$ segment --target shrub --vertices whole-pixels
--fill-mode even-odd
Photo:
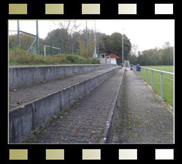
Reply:
[[[22,50],[18,48],[9,51],[9,64],[12,65],[16,64],[17,65],[21,65],[26,64],[31,65],[44,64],[48,65],[61,64],[99,64],[99,59],[97,58],[87,58],[77,55],[68,54],[54,55],[47,55],[45,60],[43,55],[37,55],[30,52],[24,51],[26,50]]]

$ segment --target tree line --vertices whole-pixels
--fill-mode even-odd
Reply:
[[[74,21],[67,21],[67,23],[64,22],[66,21],[61,21],[59,22],[58,23],[58,28],[51,31],[50,31],[44,39],[39,38],[39,54],[44,54],[44,45],[47,45],[61,48],[61,54],[74,54],[83,56],[89,58],[87,57],[92,57],[92,56],[94,52],[94,32],[93,30],[88,28],[83,30],[78,30],[79,25]],[[128,58],[131,48],[131,43],[129,38],[125,35],[121,35],[120,33],[116,32],[115,32],[110,35],[100,32],[96,32],[96,52],[97,54],[106,53],[113,53],[121,57],[122,59],[122,38],[123,36],[124,46],[124,58]],[[26,50],[28,50],[34,39],[34,38],[35,37],[20,33],[20,41],[21,49]],[[17,34],[13,35],[9,35],[9,48],[12,49],[17,47],[18,45]],[[60,53],[59,51],[51,48],[47,48],[46,53],[51,55]],[[36,47],[36,41],[33,46]],[[117,62],[121,63],[121,59]]]
[[[134,44],[131,44],[130,39],[124,34],[118,33],[120,32],[115,32],[110,35],[100,32],[96,32],[96,54],[107,53],[113,53],[121,57],[117,62],[120,65],[122,61],[122,47],[124,50],[124,59],[129,60],[131,64],[150,65],[173,65],[173,48],[169,42],[165,42],[162,48],[155,48],[147,50],[140,52],[137,51],[138,47]],[[61,54],[73,54],[83,56],[87,58],[93,56],[94,52],[95,40],[94,41],[95,34],[93,30],[88,28],[83,30],[79,30],[79,24],[75,21],[57,21],[58,28],[53,30],[48,33],[45,39],[39,38],[39,54],[44,54],[44,45],[62,48],[61,49]],[[32,36],[20,33],[20,44],[22,50],[28,50],[35,38]],[[12,49],[17,48],[18,44],[17,34],[9,36],[9,48]],[[46,50],[46,54],[49,55],[59,54],[60,51],[49,47]],[[122,46],[122,36],[123,37],[123,48]],[[36,47],[36,41],[33,46]]]
[[[145,50],[141,52],[139,51],[137,55],[136,48],[138,46],[134,45],[132,46],[134,50],[133,52],[132,50],[128,57],[128,60],[130,60],[130,63],[135,64],[133,65],[139,64],[143,66],[148,65],[173,65],[173,48],[170,44],[169,42],[165,42],[162,47],[163,48],[156,48],[158,47],[151,49]]]

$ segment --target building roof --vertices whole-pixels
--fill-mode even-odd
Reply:
[[[112,53],[108,55],[110,56],[110,58],[120,59],[121,58],[113,53]]]

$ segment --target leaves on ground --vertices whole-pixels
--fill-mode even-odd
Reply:
[[[140,124],[141,122],[142,121],[138,120],[134,122]]]
[[[95,131],[93,131],[92,130],[91,135],[95,134]]]
[[[120,138],[117,140],[122,141],[122,139]]]
[[[21,100],[16,103],[18,104],[22,104],[24,102]]]

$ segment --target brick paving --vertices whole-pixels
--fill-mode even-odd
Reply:
[[[112,143],[129,144],[173,144],[173,115],[160,100],[158,100],[154,94],[145,83],[141,78],[132,71],[128,67],[123,80],[121,89],[120,102],[121,102],[120,106],[117,110],[115,122],[115,125],[113,129],[112,138]]]
[[[113,104],[114,98],[115,98],[117,89],[118,89],[121,78],[124,74],[124,69],[119,69],[119,70],[89,93],[87,94],[81,99],[69,108],[60,113],[51,120],[46,124],[23,141],[25,143],[53,143],[57,144],[64,143],[99,143],[100,139],[105,137],[102,132],[104,128],[107,124],[108,115],[110,111]]]

